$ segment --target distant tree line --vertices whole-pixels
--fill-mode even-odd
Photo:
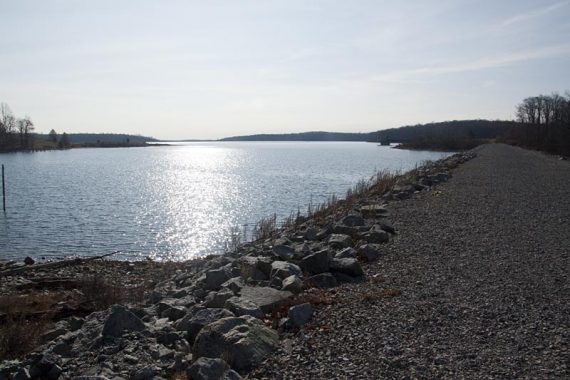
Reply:
[[[384,130],[377,132],[377,141],[400,143],[402,148],[414,149],[445,150],[449,151],[470,149],[485,142],[496,141],[503,142],[528,148],[542,150],[547,152],[564,156],[570,156],[570,93],[566,92],[565,97],[555,93],[548,95],[542,95],[526,98],[516,106],[516,112],[517,120],[513,121],[468,120],[450,121],[410,126]]]
[[[516,114],[519,124],[516,128],[512,128],[507,131],[503,137],[503,141],[512,144],[534,149],[542,150],[547,152],[566,156],[570,156],[570,92],[567,91],[564,97],[556,93],[549,95],[542,95],[526,98],[516,107]]]
[[[393,142],[400,143],[402,148],[415,149],[440,150],[445,150],[450,151],[470,149],[485,142],[495,139],[499,137],[516,124],[514,121],[471,120],[455,120],[443,122],[422,124],[378,131],[377,141],[386,142]]]
[[[0,151],[7,151],[25,149],[31,149],[33,145],[33,137],[34,125],[30,118],[27,116],[20,118],[15,117],[10,108],[6,103],[0,103]]]
[[[310,132],[282,134],[263,134],[229,137],[220,139],[219,141],[372,141],[374,138],[375,132],[367,133],[350,133],[334,132],[312,131]]]

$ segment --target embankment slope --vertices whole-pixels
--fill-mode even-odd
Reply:
[[[336,302],[317,311],[313,321],[282,350],[274,355],[249,378],[567,378],[570,374],[570,280],[570,195],[570,163],[539,153],[504,145],[495,144],[478,147],[478,156],[455,170],[453,178],[433,191],[421,193],[405,201],[390,203],[389,209],[399,234],[386,247],[386,254],[377,262],[366,267],[367,280],[366,284],[346,284],[334,290]]]

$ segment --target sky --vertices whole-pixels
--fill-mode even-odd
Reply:
[[[165,139],[213,139],[244,134],[319,131],[365,132],[420,123],[458,119],[513,119],[516,104],[526,97],[570,90],[570,0],[496,0],[316,1],[304,0],[262,1],[212,0],[208,1],[86,0],[0,0],[0,101],[8,104],[17,117],[30,116],[38,131],[130,133]]]

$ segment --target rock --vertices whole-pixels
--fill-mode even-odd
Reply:
[[[258,306],[250,300],[239,297],[232,297],[226,301],[224,307],[230,311],[236,316],[241,316],[248,315],[259,319],[263,318],[264,314]]]
[[[362,206],[360,210],[362,214],[365,218],[376,218],[377,216],[386,215],[387,213],[387,209],[382,205],[378,204],[374,204],[372,205],[368,205]]]
[[[226,267],[222,267],[222,268],[210,270],[206,272],[205,284],[205,288],[209,290],[216,290],[220,289],[221,285],[232,277],[227,272]]]
[[[327,225],[326,227],[318,231],[316,238],[318,240],[323,240],[327,238],[332,232],[333,230],[332,225]]]
[[[255,287],[247,286],[241,289],[241,298],[242,298],[251,302],[261,309],[263,313],[269,313],[281,307],[281,305],[293,295],[291,292],[278,290],[268,287]]]
[[[157,342],[163,345],[168,347],[172,347],[177,343],[181,341],[182,339],[180,332],[174,331],[159,331],[157,334]]]
[[[83,325],[85,321],[83,318],[73,316],[67,319],[67,323],[69,328],[69,331],[76,331],[80,329]]]
[[[147,366],[149,367],[145,367],[138,369],[132,377],[132,380],[153,380],[157,374],[160,370],[161,369],[157,368],[151,366]]]
[[[357,251],[353,248],[351,246],[340,251],[335,254],[335,258],[353,258],[357,257]]]
[[[271,264],[272,260],[268,258],[260,257],[242,257],[238,262],[238,266],[240,271],[241,277],[245,279],[251,279],[255,281],[261,281],[269,279],[269,277],[271,270]]]
[[[365,220],[359,215],[346,215],[341,221],[342,224],[347,226],[354,227],[361,226],[365,225]]]
[[[300,265],[303,271],[313,274],[323,273],[328,271],[329,269],[330,254],[328,250],[325,249],[306,256],[301,260]]]
[[[222,288],[226,288],[232,290],[236,295],[245,285],[245,283],[242,277],[235,277],[230,279],[222,284]]]
[[[58,378],[62,371],[61,367],[55,362],[55,358],[50,355],[44,355],[39,356],[33,363],[30,367],[29,374],[31,378],[42,378],[48,380],[55,380]]]
[[[356,259],[344,258],[346,259],[335,259],[337,258],[331,260],[330,267],[331,272],[336,272],[348,275],[352,277],[358,277],[363,275],[364,273],[359,263]]]
[[[288,291],[294,293],[300,293],[302,289],[303,285],[303,283],[299,276],[295,275],[291,275],[283,280],[281,290],[286,291]]]
[[[14,374],[13,380],[31,380],[32,378],[27,368],[20,368],[15,375]],[[0,374],[0,378],[2,378],[2,374]]]
[[[328,243],[331,247],[337,249],[349,247],[353,245],[353,242],[351,237],[347,235],[343,234],[332,234],[329,238]]]
[[[111,308],[111,312],[104,324],[102,332],[102,336],[109,336],[116,337],[121,336],[124,332],[133,331],[141,331],[146,328],[143,322],[134,314],[125,307],[120,305],[115,305]]]
[[[294,257],[295,252],[294,248],[291,247],[286,245],[275,245],[272,250],[275,255],[284,260],[290,260]]]
[[[62,341],[54,345],[51,350],[54,354],[64,357],[68,357],[71,355],[72,347],[71,345],[66,342]]]
[[[358,257],[367,262],[371,262],[375,261],[379,258],[380,254],[379,247],[378,245],[370,244],[367,244],[360,246],[358,250]]]
[[[69,331],[65,328],[61,327],[55,327],[57,328],[48,331],[42,335],[41,340],[43,342],[48,342],[52,341],[58,337],[63,335],[67,333]]]
[[[382,230],[387,232],[391,234],[396,234],[396,230],[395,229],[392,225],[387,222],[378,222],[371,228],[377,230]]]
[[[205,298],[204,305],[208,308],[223,308],[226,301],[234,296],[234,292],[229,289],[223,289],[218,292],[212,292]]]
[[[222,379],[225,373],[229,369],[229,365],[223,360],[219,358],[213,358],[201,357],[197,360],[188,368],[187,373],[192,380],[215,380]]]
[[[435,175],[437,180],[441,182],[444,182],[448,180],[449,179],[449,175],[448,173],[440,172]]]
[[[319,288],[324,289],[335,287],[339,284],[338,283],[335,277],[330,273],[323,273],[312,276],[308,279],[308,283]]]
[[[276,277],[280,279],[284,279],[289,276],[294,275],[301,276],[302,274],[301,268],[297,265],[288,262],[282,261],[274,261],[271,265],[272,268],[270,277],[272,278]]]
[[[308,240],[312,241],[317,240],[317,235],[319,231],[314,227],[308,227],[304,233],[303,235],[306,240]]]
[[[221,380],[242,380],[243,378],[235,371],[231,369],[225,373],[223,379]]]
[[[259,364],[272,352],[278,347],[278,334],[273,330],[267,327],[258,319],[248,316],[241,317],[233,317],[221,319],[203,328],[197,337],[193,347],[193,355],[196,357],[224,358],[232,368],[238,371],[246,371]]]
[[[234,316],[235,315],[226,309],[218,308],[211,308],[209,309],[203,309],[196,312],[196,314],[189,318],[186,317],[181,320],[176,327],[178,331],[186,331],[188,340],[191,344],[200,331],[203,327],[220,319]]]
[[[389,235],[386,231],[380,230],[381,231],[373,230],[372,231],[365,233],[362,237],[363,239],[369,243],[374,244],[378,244],[385,243],[389,241]]]
[[[35,260],[28,256],[26,258],[25,256],[24,263],[27,265],[33,265],[35,262]]]
[[[354,227],[347,226],[340,224],[336,224],[333,229],[333,233],[336,234],[352,235],[358,233],[358,228]]]
[[[289,323],[293,324],[294,326],[299,327],[305,324],[312,318],[313,312],[313,306],[309,303],[305,303],[303,304],[297,305],[290,308],[288,314]]]
[[[179,319],[184,317],[186,315],[186,311],[185,308],[168,305],[168,307],[163,310],[159,315],[163,318],[167,318],[171,321],[175,321]]]

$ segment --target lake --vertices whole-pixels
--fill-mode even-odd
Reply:
[[[77,255],[86,256],[121,251],[120,258],[135,260],[150,257],[157,260],[182,260],[221,252],[231,233],[237,227],[250,229],[260,219],[276,213],[279,221],[300,209],[303,213],[309,204],[323,203],[333,193],[341,196],[359,180],[370,178],[377,170],[406,171],[425,160],[444,158],[448,153],[399,150],[371,143],[351,142],[215,142],[134,148],[102,148],[24,153],[0,154],[0,163],[5,165],[7,210],[5,214],[0,210],[0,259],[20,259],[28,255],[36,259]]]

